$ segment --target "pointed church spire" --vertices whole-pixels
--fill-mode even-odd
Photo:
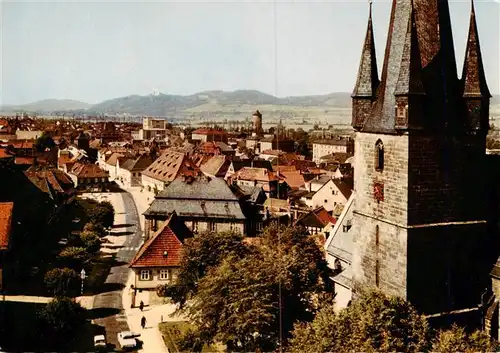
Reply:
[[[481,53],[474,6],[474,0],[471,0],[471,8],[469,32],[466,50],[462,77],[463,83],[463,97],[486,98],[490,98],[491,96],[487,84],[485,76]]]
[[[414,7],[412,0],[410,4],[410,15],[408,19],[408,25],[403,50],[398,80],[396,84],[394,93],[396,96],[425,95],[425,91],[423,85],[421,75],[422,66],[421,65],[421,57],[417,35]]]
[[[352,96],[353,98],[358,97],[374,97],[380,81],[379,82],[377,63],[373,31],[372,18],[372,1],[370,0],[369,5],[369,16],[366,35],[361,57],[357,80]]]

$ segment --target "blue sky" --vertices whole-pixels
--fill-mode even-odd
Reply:
[[[368,1],[279,1],[221,1],[133,2],[129,1],[77,2],[67,0],[51,2],[1,2],[2,47],[0,104],[20,104],[48,98],[76,99],[91,103],[132,94],[150,94],[153,89],[172,94],[189,94],[206,90],[254,89],[279,96],[320,94],[353,90],[368,16]],[[499,93],[500,2],[476,0],[476,10],[481,43],[490,91]],[[470,1],[450,1],[459,74],[461,72],[469,21]],[[380,69],[383,60],[391,1],[375,0],[373,4],[374,28]]]

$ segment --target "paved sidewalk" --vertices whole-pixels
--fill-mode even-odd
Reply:
[[[130,308],[131,302],[131,295],[130,286],[133,282],[133,273],[131,270],[127,285],[127,289],[123,291],[123,305],[128,324],[132,332],[142,333],[139,339],[143,341],[143,347],[138,352],[151,353],[169,353],[165,345],[161,334],[158,327],[159,322],[174,321],[180,321],[185,319],[182,317],[169,317],[175,310],[175,305],[171,304],[153,305],[149,307],[149,301],[150,293],[147,291],[137,292],[136,305],[142,300],[145,305],[144,311],[142,313],[139,308]],[[143,315],[147,319],[146,329],[141,329],[140,322]]]

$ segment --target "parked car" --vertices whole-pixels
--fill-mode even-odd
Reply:
[[[103,351],[105,350],[107,346],[106,339],[104,335],[98,335],[94,336],[94,348],[95,348],[97,352]]]
[[[137,341],[135,337],[138,336],[136,333],[129,331],[125,331],[118,333],[118,341],[122,349],[131,349],[136,347],[137,345]]]

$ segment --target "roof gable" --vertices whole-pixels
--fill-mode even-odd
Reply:
[[[149,239],[141,247],[134,258],[131,262],[130,267],[134,268],[149,267],[179,267],[182,255],[182,249],[184,240],[193,236],[192,232],[187,228],[182,220],[174,212],[159,230]]]

